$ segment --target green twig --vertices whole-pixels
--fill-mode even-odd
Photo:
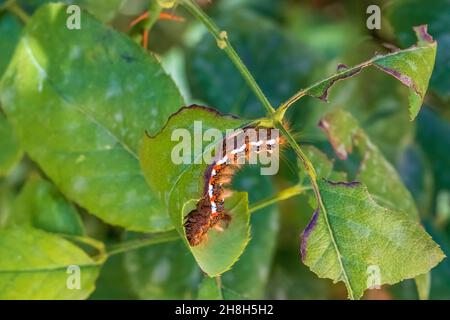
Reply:
[[[249,212],[252,213],[278,202],[283,201],[298,195],[308,190],[312,190],[312,188],[311,187],[307,187],[300,185],[295,185],[295,186],[285,189],[280,192],[276,195],[270,198],[262,200],[258,202],[257,202],[249,208]]]
[[[275,110],[272,106],[267,98],[262,91],[254,78],[232,46],[225,31],[219,29],[215,24],[193,0],[179,0],[179,3],[185,7],[193,16],[203,23],[216,40],[219,48],[223,50],[228,56],[242,75],[249,86],[263,105],[270,116],[274,114]]]

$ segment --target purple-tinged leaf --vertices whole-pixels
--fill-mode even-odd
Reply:
[[[409,100],[409,111],[411,121],[415,118],[420,110],[434,66],[437,44],[427,32],[427,26],[423,25],[414,28],[418,40],[417,44],[409,48],[403,50],[399,50],[385,55],[376,55],[371,59],[353,67],[346,68],[344,64],[339,64],[337,73],[300,91],[282,106],[286,108],[305,95],[313,96],[322,100],[327,101],[329,90],[336,82],[350,78],[358,74],[365,68],[371,66],[375,66],[381,70],[394,77],[410,89]],[[345,158],[345,153],[340,155]]]

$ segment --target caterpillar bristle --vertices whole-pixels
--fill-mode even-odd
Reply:
[[[223,199],[225,199],[229,198],[233,195],[233,191],[229,189],[225,189],[222,194]]]

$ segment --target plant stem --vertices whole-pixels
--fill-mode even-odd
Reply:
[[[305,191],[313,189],[311,187],[307,187],[300,185],[296,185],[289,188],[285,189],[281,191],[276,195],[270,198],[257,202],[252,206],[249,208],[249,212],[252,213],[259,210],[271,205],[280,201],[286,200],[302,193]]]
[[[105,251],[105,247],[103,243],[92,238],[84,236],[78,236],[66,234],[58,234],[58,235],[71,241],[81,243],[86,245],[96,250],[97,252],[95,259],[98,264],[103,264],[106,259],[107,259],[107,255]]]
[[[16,15],[25,25],[30,19],[29,15],[16,3],[16,0],[9,0],[1,6],[0,7],[0,12],[7,10]]]
[[[193,16],[203,23],[216,40],[220,49],[222,49],[228,56],[242,75],[249,86],[251,88],[266,110],[269,116],[272,116],[275,112],[275,110],[263,92],[250,72],[244,64],[230,42],[225,31],[220,30],[215,24],[193,0],[179,0],[179,3],[185,7]]]
[[[179,234],[174,230],[169,231],[153,235],[151,237],[142,239],[128,241],[115,245],[111,246],[107,248],[106,253],[108,257],[121,253],[128,251],[135,250],[144,247],[161,243],[173,241],[180,239]]]

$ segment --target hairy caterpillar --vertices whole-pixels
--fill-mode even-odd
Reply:
[[[278,136],[278,132],[271,128],[245,127],[237,133],[225,138],[219,151],[214,158],[212,163],[208,167],[204,175],[205,183],[204,190],[202,198],[197,203],[196,208],[186,215],[184,225],[186,236],[191,246],[196,246],[200,244],[206,236],[208,231],[212,228],[223,230],[219,223],[223,222],[227,223],[231,220],[231,216],[226,212],[224,205],[225,199],[231,195],[231,191],[227,189],[235,172],[243,164],[249,161],[253,156],[264,153],[272,154],[283,143],[283,139]]]

